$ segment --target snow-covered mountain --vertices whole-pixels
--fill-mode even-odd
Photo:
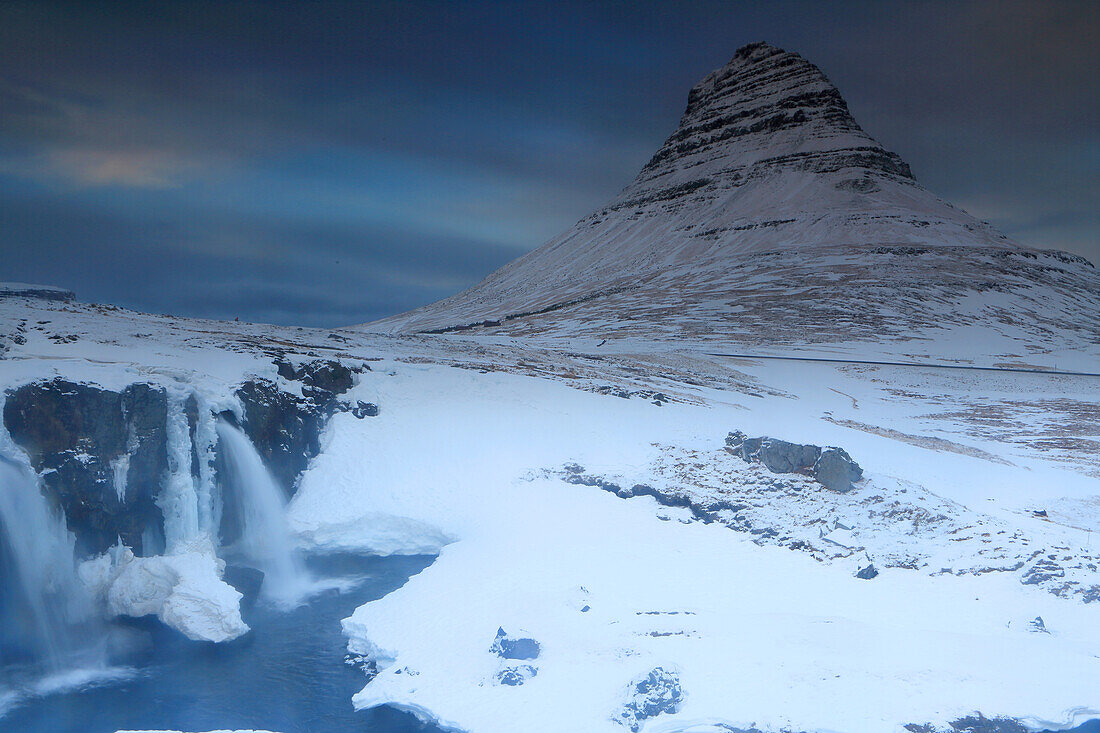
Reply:
[[[1070,351],[1100,343],[1100,276],[1089,262],[1072,254],[1027,249],[921,187],[906,164],[860,129],[837,89],[816,66],[797,55],[760,42],[741,48],[727,65],[709,74],[692,89],[680,125],[631,183],[615,199],[542,247],[494,272],[479,285],[438,303],[368,325],[368,329],[395,332],[474,331],[487,334],[595,338],[689,339],[705,347],[768,349],[808,346],[898,356],[1048,364]]]

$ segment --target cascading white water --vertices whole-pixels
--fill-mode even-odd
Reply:
[[[178,552],[199,537],[199,500],[191,470],[192,445],[189,427],[184,407],[187,395],[181,391],[169,391],[166,420],[166,431],[168,475],[157,501],[164,518],[164,534],[168,553]]]
[[[195,394],[198,404],[197,419],[195,429],[195,452],[198,459],[198,472],[196,488],[198,508],[198,530],[211,537],[216,537],[221,521],[221,504],[216,485],[214,464],[216,447],[218,440],[215,416],[206,400]]]
[[[297,605],[310,591],[312,583],[301,558],[295,549],[286,519],[286,499],[253,444],[241,430],[224,419],[218,419],[216,428],[225,470],[224,481],[237,506],[242,525],[237,549],[265,573],[261,594],[281,605]]]
[[[24,609],[28,617],[25,632],[32,637],[28,646],[36,661],[52,673],[70,666],[76,661],[85,663],[99,659],[88,659],[89,648],[75,627],[92,619],[92,604],[88,593],[76,576],[74,556],[74,537],[67,529],[63,516],[53,511],[41,490],[38,477],[5,430],[0,426],[0,539],[10,563],[9,571],[13,576],[0,591],[11,595],[12,606]]]

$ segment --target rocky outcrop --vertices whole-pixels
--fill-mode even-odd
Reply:
[[[517,660],[532,660],[538,658],[541,651],[541,645],[534,639],[509,635],[501,626],[498,630],[490,651],[504,659]]]
[[[869,580],[873,579],[880,574],[872,562],[866,566],[861,568],[854,574],[857,579]]]
[[[624,487],[603,477],[586,473],[584,467],[573,463],[564,465],[558,474],[563,481],[570,484],[596,487],[614,494],[622,498],[651,497],[663,506],[688,509],[696,519],[708,523],[718,520],[720,511],[740,511],[745,505],[722,500],[698,501],[683,493],[670,489],[659,489],[646,484],[635,484],[629,487]]]
[[[509,686],[519,686],[537,675],[538,669],[531,665],[519,665],[512,667],[507,667],[499,671],[494,678],[498,684]]]
[[[661,714],[672,714],[678,711],[683,699],[683,691],[677,674],[661,667],[656,667],[642,678],[632,683],[626,703],[619,714],[618,721],[634,733],[639,732],[649,719]]]
[[[294,493],[298,477],[320,450],[320,436],[327,421],[335,412],[352,411],[357,418],[378,415],[378,406],[360,401],[353,406],[340,399],[355,384],[355,375],[370,370],[368,365],[349,366],[337,360],[314,360],[296,364],[284,359],[277,359],[275,363],[279,376],[286,380],[300,383],[301,396],[280,388],[275,382],[263,379],[248,380],[235,393],[243,409],[242,428],[256,447],[268,467],[288,496]]]
[[[332,406],[327,400],[318,405],[311,397],[301,397],[281,390],[273,381],[255,379],[244,383],[235,394],[243,409],[242,428],[254,445],[280,486],[289,496],[294,493],[297,478],[320,449],[320,434],[327,419],[332,413]]]
[[[367,364],[351,367],[340,361],[319,359],[295,364],[285,359],[277,359],[275,363],[279,376],[289,381],[301,382],[303,394],[322,403],[345,393],[353,387],[356,374],[371,370]]]
[[[730,432],[726,439],[726,450],[748,462],[761,462],[773,473],[796,473],[810,476],[829,489],[843,492],[851,490],[852,484],[862,478],[862,469],[842,448],[793,443],[766,436],[750,438],[740,431]]]
[[[77,536],[77,551],[82,555],[101,553],[120,539],[139,554],[146,554],[145,542],[151,538],[146,528],[159,528],[162,519],[156,500],[167,465],[165,424],[167,405],[165,389],[147,384],[133,384],[118,392],[59,379],[24,385],[8,392],[3,411],[3,423],[15,441],[27,454],[35,470],[41,475],[44,492],[64,510],[70,530]]]

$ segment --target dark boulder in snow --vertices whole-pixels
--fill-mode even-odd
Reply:
[[[540,644],[532,638],[514,637],[507,634],[503,628],[498,628],[498,632],[492,645],[490,651],[505,659],[522,660],[533,660],[539,656],[541,649]]]
[[[764,438],[761,444],[758,453],[759,460],[770,470],[776,473],[793,473],[800,472],[813,467],[821,451],[818,446],[797,444],[770,438]]]
[[[381,413],[377,404],[362,401],[358,401],[356,405],[351,408],[351,412],[354,417],[361,419],[367,417],[376,417]]]
[[[619,721],[630,730],[635,733],[641,729],[647,720],[663,713],[676,713],[683,699],[683,691],[677,675],[661,667],[656,667],[645,676],[631,685],[628,701],[620,712]]]
[[[777,473],[797,473],[810,476],[829,489],[843,492],[852,489],[852,483],[862,478],[862,470],[843,449],[835,447],[822,448],[811,444],[798,444],[766,436],[751,439],[739,430],[728,434],[726,441],[726,450],[748,462],[761,462],[771,471]]]
[[[537,675],[537,669],[530,665],[517,665],[519,666],[505,668],[498,673],[495,678],[498,684],[513,686],[519,686]]]
[[[1043,619],[1041,616],[1036,616],[1029,624],[1029,630],[1038,633],[1045,633],[1049,634],[1050,632],[1047,628]]]
[[[865,567],[859,569],[855,576],[857,578],[867,580],[875,578],[879,573],[872,562]]]
[[[861,479],[863,473],[861,467],[853,461],[847,452],[840,448],[834,447],[829,447],[822,450],[813,468],[814,478],[829,489],[842,492],[850,490],[853,483]]]

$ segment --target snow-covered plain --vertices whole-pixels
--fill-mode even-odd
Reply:
[[[1096,377],[710,357],[657,344],[647,353],[607,353],[592,345],[503,344],[453,337],[397,337],[188,321],[75,304],[13,299],[0,304],[5,325],[23,323],[23,344],[7,341],[0,376],[6,387],[49,375],[116,385],[148,380],[192,386],[218,402],[249,374],[274,375],[267,348],[371,363],[349,396],[381,405],[378,418],[335,415],[289,509],[292,526],[304,546],[396,553],[440,552],[436,562],[393,594],[358,609],[345,623],[351,651],[371,657],[381,670],[354,699],[356,706],[395,705],[459,731],[625,730],[617,721],[632,682],[657,667],[677,673],[684,693],[678,713],[653,716],[644,731],[679,731],[707,725],[819,731],[900,731],[905,723],[945,723],[976,711],[1018,718],[1035,727],[1063,727],[1100,713],[1095,680],[1100,678],[1100,604],[1093,602],[1100,540],[1091,536],[1100,514]],[[866,472],[850,493],[834,493],[803,477],[771,474],[722,450],[731,430],[846,448]],[[625,488],[640,483],[703,506],[725,500],[710,522],[645,496],[627,499],[595,486],[566,482],[568,465]],[[539,657],[518,664],[490,652],[498,629],[539,641]],[[498,674],[523,663],[536,671],[521,686],[498,684]],[[854,576],[870,560],[881,573],[869,581]]]
[[[394,594],[359,609],[345,624],[352,651],[372,657],[386,667],[354,700],[360,706],[395,704],[458,730],[577,730],[622,730],[615,720],[631,680],[657,666],[678,670],[686,694],[680,712],[645,729],[677,731],[703,722],[765,729],[883,731],[914,721],[944,723],[977,710],[1027,719],[1035,725],[1062,726],[1093,711],[1100,666],[1096,608],[1021,584],[1019,572],[997,572],[983,556],[988,535],[1033,534],[1027,545],[1009,540],[1002,551],[1026,559],[1032,549],[1087,554],[1088,532],[1027,518],[1030,509],[1073,495],[1096,497],[1096,481],[1033,461],[1015,476],[982,458],[941,454],[820,421],[814,404],[835,402],[824,385],[845,385],[843,377],[803,367],[811,385],[783,384],[801,392],[747,409],[714,392],[703,406],[667,405],[599,396],[526,377],[394,364],[395,373],[371,388],[387,409],[379,421],[334,423],[325,453],[306,476],[291,515],[304,530],[361,515],[367,527],[383,514],[425,523],[455,538],[432,566]],[[610,493],[567,483],[544,471],[572,462],[611,476],[651,477],[671,446],[698,451],[683,467],[703,471],[723,465],[722,438],[730,427],[747,427],[767,433],[844,445],[863,462],[869,476],[854,493],[840,496],[811,484],[799,500],[822,505],[813,523],[842,518],[879,550],[870,555],[884,570],[871,582],[853,577],[866,553],[797,552],[658,505],[650,498],[623,500]],[[518,688],[493,682],[508,662],[488,652],[498,627],[532,636],[542,644],[535,677]],[[887,490],[900,518],[884,527],[865,514],[867,497]],[[915,515],[931,504],[951,513],[944,531],[919,528]],[[799,531],[782,505],[767,516],[781,535]],[[918,568],[890,567],[890,552],[903,547]],[[1051,634],[1035,634],[1028,623],[1041,615]],[[421,551],[428,537],[415,534],[409,551]]]

